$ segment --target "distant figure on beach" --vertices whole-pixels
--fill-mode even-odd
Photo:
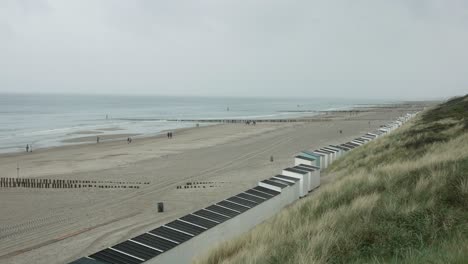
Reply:
[[[26,147],[26,152],[29,152],[29,144],[27,144]]]
[[[96,139],[97,143],[101,142],[100,141],[100,137],[98,135]]]
[[[127,138],[127,142],[128,144],[132,143],[132,138],[130,137]]]
[[[339,133],[342,134],[342,130],[339,130]]]

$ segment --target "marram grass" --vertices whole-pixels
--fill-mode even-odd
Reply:
[[[320,189],[312,196],[301,200],[282,211],[276,216],[236,239],[223,243],[204,256],[197,259],[196,263],[400,263],[468,263],[468,135],[467,130],[468,96],[450,101],[426,112],[397,131],[354,150],[334,163],[327,171],[328,176],[332,174],[336,180]]]

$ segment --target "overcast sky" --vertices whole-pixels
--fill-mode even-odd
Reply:
[[[421,99],[453,96],[468,93],[468,0],[216,0],[0,0],[0,92],[118,93],[129,94],[263,96],[352,97],[402,99]]]

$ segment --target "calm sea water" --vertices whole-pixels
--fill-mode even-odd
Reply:
[[[104,130],[106,134],[120,134],[133,133],[145,136],[155,135],[165,130],[187,127],[192,127],[196,124],[183,122],[170,122],[165,119],[173,119],[246,118],[280,118],[304,115],[312,115],[312,113],[287,112],[290,111],[345,109],[360,104],[372,104],[387,103],[383,101],[323,99],[307,99],[225,98],[178,97],[144,96],[69,95],[34,95],[0,94],[0,153],[24,151],[26,144],[33,144],[33,149],[65,145],[62,140],[84,136],[75,134],[81,131],[89,131]],[[119,128],[115,131],[105,131],[109,128]]]

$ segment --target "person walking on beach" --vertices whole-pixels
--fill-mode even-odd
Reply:
[[[29,144],[27,144],[26,147],[26,152],[29,152]]]
[[[100,141],[100,137],[98,135],[96,139],[97,143],[101,142]]]

